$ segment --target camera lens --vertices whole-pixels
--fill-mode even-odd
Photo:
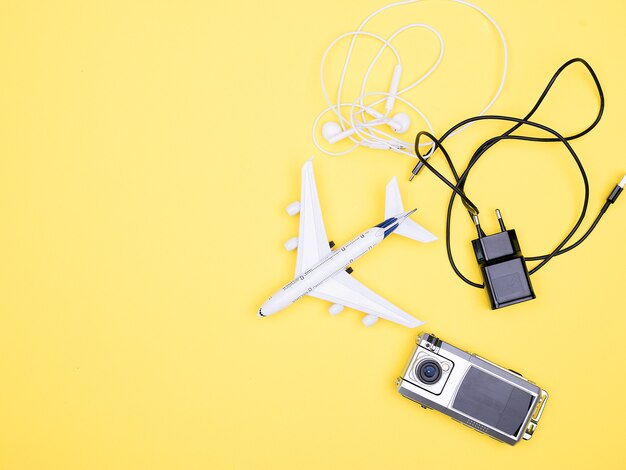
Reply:
[[[442,372],[441,367],[437,361],[431,360],[426,360],[417,365],[417,375],[421,381],[427,384],[431,384],[436,383],[440,379]]]

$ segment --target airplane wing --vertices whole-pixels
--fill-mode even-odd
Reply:
[[[317,287],[311,292],[308,295],[352,308],[363,312],[369,315],[373,315],[399,324],[411,328],[416,327],[424,323],[416,319],[371,290],[344,271],[341,271]]]
[[[319,202],[317,190],[313,171],[312,160],[308,160],[302,168],[299,235],[296,268],[296,275],[297,275],[307,270],[325,256],[331,252],[325,229]]]

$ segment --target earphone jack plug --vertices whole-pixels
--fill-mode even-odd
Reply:
[[[419,173],[424,166],[423,162],[420,160],[413,169],[409,178],[409,181],[412,181],[415,176]]]
[[[617,184],[609,196],[608,195],[607,201],[613,204],[617,199],[622,192],[625,184],[626,184],[626,176],[625,174],[620,183]]]

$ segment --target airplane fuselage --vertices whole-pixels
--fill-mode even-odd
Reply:
[[[258,315],[268,316],[287,307],[312,291],[337,273],[345,269],[357,259],[383,241],[387,234],[384,227],[371,227],[340,247],[335,249],[317,263],[296,277],[273,295],[262,305]]]

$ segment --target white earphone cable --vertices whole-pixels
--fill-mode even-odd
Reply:
[[[346,155],[360,146],[393,150],[417,158],[411,149],[410,153],[398,145],[401,141],[376,127],[388,123],[391,119],[387,112],[383,115],[372,108],[385,101],[390,102],[399,100],[413,110],[426,124],[430,131],[434,134],[433,127],[422,111],[401,96],[421,83],[433,74],[442,61],[445,48],[444,41],[440,33],[432,26],[422,23],[412,23],[404,26],[394,32],[386,39],[374,33],[362,31],[366,24],[377,15],[390,8],[419,2],[424,0],[407,0],[388,4],[371,13],[359,26],[356,31],[344,33],[331,42],[324,52],[320,66],[320,79],[322,91],[328,106],[315,118],[312,131],[313,141],[317,148],[324,153],[335,156]],[[391,43],[398,35],[411,28],[424,28],[435,34],[439,42],[440,50],[435,63],[422,75],[407,86],[392,93],[386,92],[365,92],[370,74],[385,50],[389,49],[396,57],[396,68],[394,76],[402,64],[399,52]],[[360,94],[352,103],[342,103],[342,97],[345,78],[355,45],[356,41],[359,36],[372,38],[382,43],[380,48],[370,63],[362,79]],[[339,152],[333,152],[322,147],[317,137],[317,131],[321,118],[331,110],[338,119],[340,128],[344,133],[350,129],[347,136],[354,144],[346,150]],[[337,89],[337,99],[334,104],[330,99],[324,77],[324,68],[328,55],[338,42],[350,35],[351,39],[343,65]],[[485,115],[501,94],[506,78],[508,66],[508,47],[503,32],[495,20],[481,8],[464,0],[448,0],[469,7],[477,11],[495,27],[501,41],[503,54],[503,63],[502,72],[497,90],[485,107],[480,111],[479,115]],[[365,97],[384,96],[369,104],[365,105]],[[341,109],[350,108],[349,119],[342,115]],[[458,129],[450,135],[455,135],[466,128],[469,124]],[[367,120],[366,113],[377,117],[372,120]],[[355,121],[356,114],[360,114],[360,121]],[[424,141],[421,146],[433,145]]]

